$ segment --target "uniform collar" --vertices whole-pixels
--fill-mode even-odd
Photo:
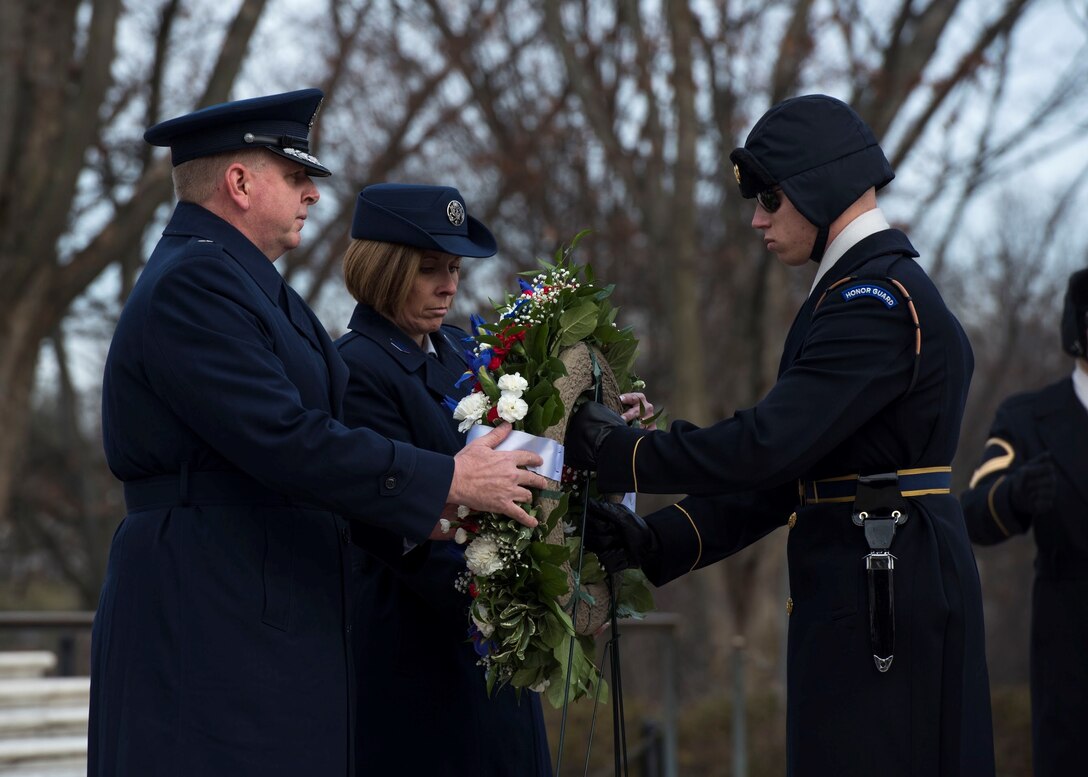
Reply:
[[[164,236],[189,236],[218,244],[242,266],[275,305],[279,305],[279,291],[284,282],[274,265],[249,239],[233,226],[212,212],[197,204],[188,202],[179,202],[170,221],[164,230]]]
[[[890,225],[886,219],[880,208],[874,208],[858,216],[845,227],[828,246],[819,264],[818,269],[810,289],[810,294],[820,281],[847,251],[863,239],[877,232],[890,229]]]
[[[349,329],[358,333],[373,341],[389,354],[408,371],[416,371],[424,361],[426,355],[419,345],[406,335],[392,322],[369,305],[362,303],[358,303],[349,322]]]
[[[1082,367],[1079,361],[1075,363],[1072,378],[1074,393],[1082,406],[1088,411],[1088,374]]]

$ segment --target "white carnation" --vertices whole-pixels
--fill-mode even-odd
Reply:
[[[528,406],[526,402],[513,394],[504,393],[497,402],[497,410],[500,417],[504,420],[512,423],[520,420],[524,418],[528,410]]]
[[[502,375],[497,382],[497,386],[504,394],[508,393],[512,394],[516,397],[520,397],[528,387],[527,381],[518,373]]]
[[[490,408],[489,398],[483,392],[473,392],[462,398],[453,412],[453,419],[461,421],[458,428],[462,432],[466,432],[474,425],[480,422]]]
[[[494,627],[488,620],[489,614],[485,605],[477,603],[473,607],[471,611],[471,617],[477,628],[484,638],[489,638],[494,632]]]
[[[499,556],[499,550],[497,542],[489,536],[479,536],[466,546],[465,555],[466,565],[471,572],[479,576],[485,577],[499,571],[504,567],[503,562]]]

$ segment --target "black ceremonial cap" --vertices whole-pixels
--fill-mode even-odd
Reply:
[[[840,100],[824,95],[814,94],[787,99],[770,108],[751,130],[743,146],[729,154],[742,195],[750,199],[760,192],[779,185],[799,212],[814,225],[825,229],[870,187],[880,189],[894,178],[894,173],[871,129],[851,107]],[[821,256],[824,246],[817,246]]]
[[[496,254],[497,244],[492,234],[485,225],[468,214],[463,198],[456,188],[448,186],[384,183],[365,187],[358,196],[351,229],[351,238],[407,245],[423,249],[432,249],[463,257],[487,257]]]
[[[323,100],[322,90],[312,88],[218,104],[156,124],[145,132],[144,139],[152,145],[170,147],[173,166],[201,157],[248,148],[264,148],[283,157],[302,164],[312,176],[328,176],[332,173],[310,152],[308,135]]]

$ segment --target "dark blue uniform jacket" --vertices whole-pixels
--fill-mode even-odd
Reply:
[[[1075,774],[1084,770],[1084,755],[1080,740],[1088,714],[1088,589],[1088,412],[1076,397],[1070,377],[1040,390],[1011,397],[998,408],[981,462],[969,489],[961,496],[971,539],[982,544],[992,544],[1032,530],[1037,549],[1031,625],[1031,674],[1034,775],[1040,777]],[[1034,517],[1011,508],[1006,480],[1020,465],[1045,452],[1050,452],[1058,476],[1054,508]]]
[[[913,517],[898,530],[894,543],[896,628],[894,664],[886,674],[876,671],[870,646],[864,557],[869,551],[862,529],[851,524],[851,503],[800,503],[798,481],[950,465],[955,450],[973,363],[969,342],[930,280],[913,259],[917,254],[901,231],[885,229],[858,242],[824,276],[800,310],[785,343],[777,382],[760,403],[706,429],[677,421],[669,433],[621,429],[608,436],[600,456],[599,487],[606,491],[681,492],[692,496],[647,518],[662,541],[663,554],[646,572],[657,585],[729,555],[781,525],[789,525],[788,558],[791,594],[788,644],[787,773],[795,776],[974,777],[993,774],[992,732],[978,575],[958,500],[949,494],[911,498]],[[912,296],[921,327],[917,330],[905,294]]]
[[[468,595],[456,591],[453,581],[465,572],[463,547],[451,542],[436,542],[413,552],[429,554],[419,568],[392,567],[359,548],[353,553],[354,629],[359,697],[356,775],[403,775],[503,777],[546,777],[552,772],[538,694],[524,691],[519,701],[509,687],[488,698],[479,659],[468,637]],[[455,386],[467,366],[463,358],[463,331],[447,325],[431,337],[438,355],[430,357],[385,318],[366,305],[359,305],[351,318],[350,332],[335,342],[350,372],[344,415],[348,425],[366,425],[390,438],[451,455],[465,444],[449,409],[441,404],[446,396],[460,398],[470,386]],[[355,541],[366,548],[367,533],[355,532]],[[421,746],[421,732],[426,732],[427,746]]]
[[[452,479],[452,459],[338,423],[348,374],[324,329],[267,258],[233,227],[198,205],[180,203],[125,306],[107,358],[103,391],[103,436],[109,467],[125,485],[128,512],[115,534],[93,632],[89,775],[105,777],[350,776],[352,678],[348,632],[349,522],[337,514],[348,514],[422,542],[436,522]]]

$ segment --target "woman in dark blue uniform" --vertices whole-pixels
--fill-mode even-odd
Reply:
[[[983,777],[995,771],[979,580],[959,503],[950,493],[950,470],[974,361],[965,334],[914,257],[918,255],[904,234],[890,227],[877,205],[876,192],[894,177],[869,127],[845,103],[819,94],[788,99],[766,113],[731,157],[742,195],[758,199],[752,223],[781,262],[796,267],[819,261],[817,278],[785,341],[777,383],[757,405],[705,429],[677,421],[668,433],[628,429],[593,402],[582,407],[567,430],[566,462],[595,467],[602,491],[682,492],[694,495],[643,519],[615,505],[595,505],[586,547],[598,547],[607,566],[635,562],[659,585],[736,552],[781,525],[789,526],[790,619],[787,652],[787,763],[789,776]]]
[[[482,668],[468,633],[468,595],[455,589],[455,580],[464,573],[463,546],[447,542],[412,551],[423,556],[414,569],[390,567],[356,546],[352,559],[354,603],[353,632],[359,702],[356,741],[357,775],[389,775],[545,777],[551,770],[539,695],[523,691],[519,700],[509,686],[488,697]],[[366,426],[392,439],[451,456],[466,442],[444,400],[462,396],[470,386],[458,383],[466,369],[463,330],[442,324],[458,287],[461,257],[488,257],[497,251],[493,236],[483,224],[467,214],[461,194],[453,187],[383,184],[367,187],[359,195],[344,265],[346,286],[358,302],[349,324],[350,332],[335,342],[351,373],[343,410],[348,426]],[[370,535],[355,533],[356,544],[368,547]]]
[[[1031,647],[1032,755],[1034,777],[1056,777],[1084,771],[1084,758],[1080,740],[1088,714],[1088,663],[1083,656],[1088,644],[1088,357],[1088,268],[1070,276],[1062,318],[1062,348],[1076,360],[1071,375],[1040,390],[1018,394],[1005,400],[996,412],[979,466],[961,499],[971,540],[988,546],[1031,531],[1037,548],[1032,603]]]

